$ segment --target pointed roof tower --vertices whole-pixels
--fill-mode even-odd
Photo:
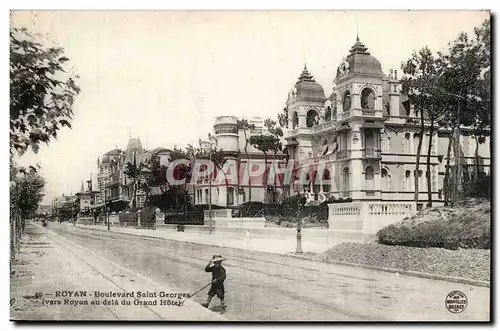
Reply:
[[[296,93],[296,97],[299,98],[325,99],[324,91],[321,85],[316,82],[312,74],[308,71],[306,63],[304,64],[304,68],[295,85]]]
[[[368,52],[368,48],[360,41],[358,33],[356,37],[356,42],[352,45],[347,56],[345,60],[348,64],[349,74],[359,74],[382,77],[385,76],[382,70],[380,62]],[[345,63],[341,63],[338,68],[337,73],[336,79],[338,79],[346,74],[342,72],[341,67]]]

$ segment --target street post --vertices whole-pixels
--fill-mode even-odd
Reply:
[[[297,241],[297,245],[295,254],[301,254],[303,253],[301,245],[301,240],[302,236],[301,231],[302,224],[302,220],[299,219],[297,225],[297,233],[296,237]]]

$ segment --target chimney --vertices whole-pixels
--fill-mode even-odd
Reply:
[[[394,116],[401,116],[400,111],[400,96],[398,88],[399,87],[399,83],[400,82],[395,79],[393,79],[389,81],[389,114],[389,115]],[[394,70],[394,77],[397,77],[397,70]]]

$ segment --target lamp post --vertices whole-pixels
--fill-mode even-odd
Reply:
[[[302,220],[299,219],[298,221],[297,228],[297,233],[296,237],[297,241],[297,245],[296,249],[295,254],[301,254],[303,253],[301,245],[301,240],[302,236],[301,231]]]
[[[213,171],[212,167],[210,167],[209,171],[210,171],[209,176],[209,234],[212,234],[213,230],[212,209],[212,179]],[[214,136],[212,136],[209,132],[208,137],[208,142],[202,142],[200,139],[200,143],[204,143],[208,145],[209,151],[209,156],[210,166],[211,166],[212,162],[212,143],[214,143],[216,147],[216,145],[217,141],[216,141]]]
[[[104,212],[105,220],[107,224],[107,230],[110,230],[109,224],[109,220],[107,216],[107,209],[106,192],[106,187],[104,182]]]

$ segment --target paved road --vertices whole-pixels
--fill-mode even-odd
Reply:
[[[225,283],[229,308],[226,315],[229,319],[243,321],[318,320],[472,320],[489,320],[489,289],[407,276],[398,276],[383,272],[296,259],[292,257],[208,246],[162,239],[144,238],[128,235],[80,228],[69,225],[59,225],[51,223],[50,230],[113,261],[160,283],[164,283],[190,294],[207,283],[210,276],[202,270],[214,253],[221,253],[229,259],[224,264],[229,277]],[[454,290],[462,290],[467,296],[470,303],[462,314],[452,314],[446,310],[444,303],[446,294]],[[205,290],[193,299],[201,303],[206,299]]]

